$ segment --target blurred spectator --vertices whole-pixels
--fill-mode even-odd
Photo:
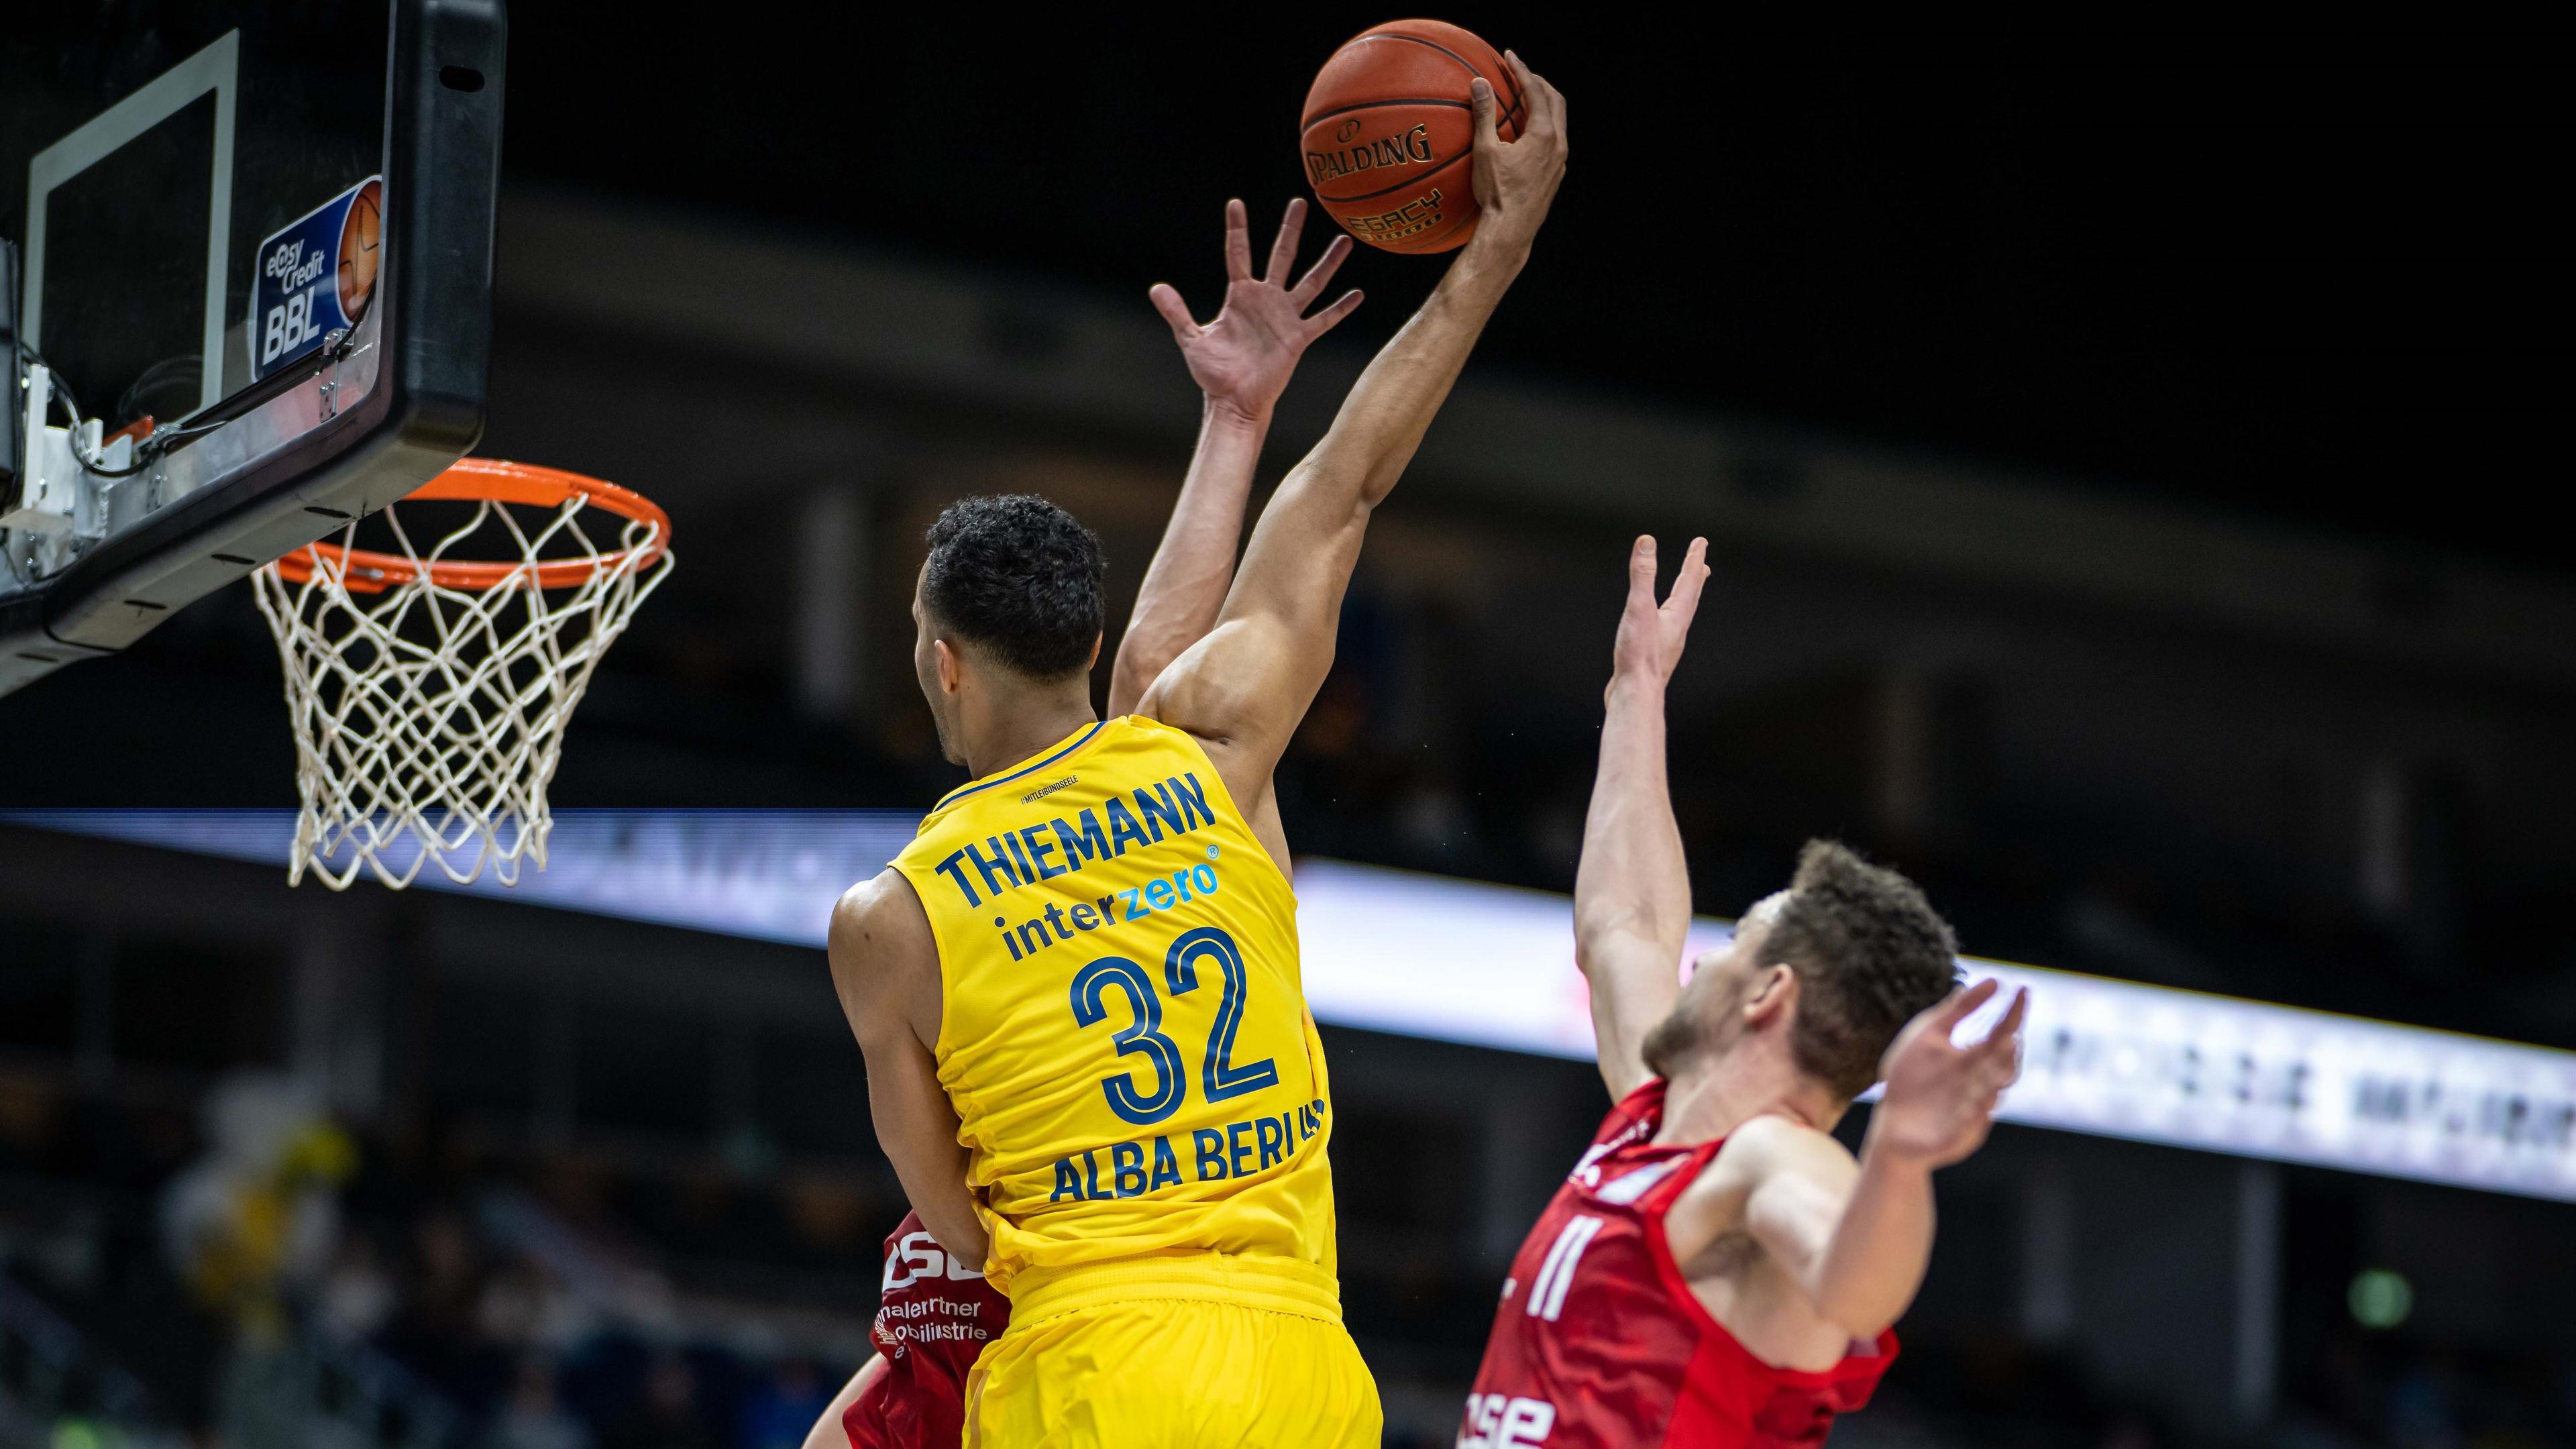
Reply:
[[[318,1279],[339,1232],[335,1187],[355,1169],[355,1147],[295,1083],[268,1073],[238,1073],[222,1082],[208,1098],[205,1117],[209,1146],[201,1157],[172,1181],[162,1201],[163,1236],[173,1266],[201,1304],[224,1312],[242,1330],[273,1338],[283,1328],[283,1296]]]
[[[717,1449],[719,1442],[705,1422],[698,1408],[696,1376],[683,1354],[667,1348],[656,1354],[646,1377],[642,1402],[613,1423],[602,1436],[603,1449]]]
[[[345,1236],[322,1280],[314,1305],[314,1323],[327,1338],[337,1343],[357,1343],[373,1337],[391,1317],[397,1302],[394,1283],[381,1264],[375,1241],[367,1233],[357,1232]]]
[[[556,1369],[550,1357],[533,1353],[520,1361],[509,1396],[496,1416],[484,1442],[487,1449],[590,1449],[590,1433],[559,1401]]]
[[[498,1345],[565,1351],[575,1349],[595,1325],[574,1299],[541,1265],[524,1255],[515,1255],[484,1287],[477,1306],[476,1319],[481,1336]]]
[[[461,1402],[477,1401],[476,1389],[492,1383],[485,1370],[484,1346],[475,1321],[480,1289],[476,1251],[464,1221],[451,1209],[433,1208],[420,1218],[412,1233],[412,1251],[400,1307],[383,1332],[383,1346],[400,1361]]]
[[[748,1396],[743,1411],[740,1449],[796,1449],[804,1443],[807,1432],[829,1404],[833,1391],[811,1361],[798,1355],[781,1360],[774,1372]]]

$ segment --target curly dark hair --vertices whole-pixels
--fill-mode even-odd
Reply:
[[[1105,561],[1098,538],[1058,505],[1031,494],[968,497],[948,506],[927,531],[928,560],[921,587],[924,605],[935,620],[1012,670],[1037,679],[1057,679],[1084,670],[1103,631]]]
[[[1894,870],[1873,865],[1839,842],[1812,839],[1804,846],[1789,896],[1766,937],[1766,955],[1796,970],[1802,991],[1789,1042],[1799,1065],[1845,1097],[1855,1097],[1875,1082],[1883,1055],[1907,1021],[1954,990],[1958,978],[1956,935],[1913,883]]]

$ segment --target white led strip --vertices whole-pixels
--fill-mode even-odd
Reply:
[[[2049,970],[1967,959],[1965,970],[2032,990],[2024,1073],[1998,1113],[2007,1121],[2576,1202],[2576,1053]],[[1306,989],[1319,1021],[1586,1059],[1594,1054],[1585,984],[1574,965],[1568,898],[1327,861],[1303,862],[1297,879]],[[1724,940],[1726,924],[1703,917],[1695,926],[1692,953]],[[2001,1000],[1961,1026],[1963,1036],[1982,1036]]]
[[[1968,969],[2032,989],[2023,1078],[2006,1096],[1999,1115],[2012,1121],[2576,1202],[2576,1053],[2041,969],[1969,961]]]
[[[2576,1053],[1971,958],[1966,970],[2032,988],[2025,1073],[2000,1110],[2012,1122],[2576,1202]],[[1314,1015],[1326,1023],[1578,1059],[1594,1055],[1586,989],[1573,961],[1568,897],[1311,858],[1296,873],[1304,980]],[[548,867],[510,890],[482,881],[470,893],[818,947],[831,904],[844,885],[876,873],[918,818],[893,812],[753,811],[564,811],[557,814]],[[285,865],[294,811],[59,811],[0,815],[27,824]],[[1692,952],[1725,940],[1726,924],[1705,917],[1694,925]]]

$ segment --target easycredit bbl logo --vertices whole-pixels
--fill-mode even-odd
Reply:
[[[371,308],[380,275],[383,238],[383,181],[378,177],[366,180],[264,240],[257,251],[248,341],[254,378],[266,378],[318,348],[335,331],[353,328]]]

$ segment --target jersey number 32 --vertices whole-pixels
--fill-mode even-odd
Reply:
[[[1177,1044],[1161,1030],[1163,1004],[1147,971],[1129,958],[1110,956],[1093,960],[1074,975],[1069,996],[1076,1025],[1090,1028],[1107,1018],[1106,994],[1113,989],[1126,994],[1132,1021],[1112,1035],[1117,1055],[1144,1054],[1153,1065],[1156,1084],[1150,1094],[1139,1093],[1133,1072],[1104,1077],[1100,1083],[1109,1106],[1122,1120],[1142,1127],[1157,1124],[1174,1115],[1187,1095],[1187,1081]],[[1242,953],[1230,934],[1214,926],[1202,926],[1182,933],[1167,950],[1163,973],[1169,992],[1176,997],[1198,988],[1197,962],[1213,956],[1222,971],[1223,989],[1218,1011],[1208,1035],[1200,1079],[1207,1101],[1220,1102],[1279,1083],[1273,1059],[1238,1065],[1231,1061],[1234,1039],[1246,1006],[1247,975]]]

